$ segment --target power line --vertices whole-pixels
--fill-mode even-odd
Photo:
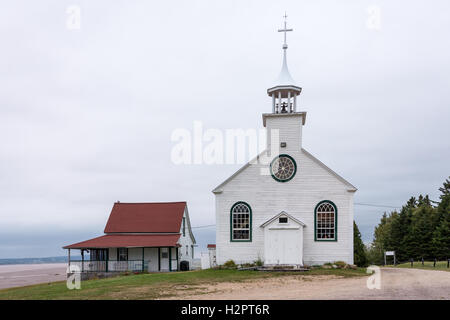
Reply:
[[[192,229],[201,228],[205,228],[214,227],[217,225],[213,224],[212,225],[208,225],[198,226],[192,227]]]
[[[356,205],[366,206],[377,207],[392,208],[396,209],[398,208],[402,208],[398,206],[382,205],[375,204],[359,203],[353,203]]]

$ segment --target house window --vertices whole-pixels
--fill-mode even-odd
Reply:
[[[185,236],[185,217],[183,217],[183,236]]]
[[[252,214],[250,206],[244,202],[236,202],[232,207],[230,211],[231,241],[251,241],[251,224]]]
[[[119,261],[127,261],[128,259],[128,249],[126,248],[118,248],[117,255],[118,262]]]
[[[316,206],[315,211],[315,241],[337,241],[337,209],[333,202],[327,200],[321,202]]]
[[[188,255],[189,254],[188,249],[188,245],[186,245],[186,255]]]
[[[288,218],[286,217],[280,217],[279,219],[279,223],[288,223]]]
[[[195,246],[191,245],[191,249],[192,259],[194,259],[194,247]]]

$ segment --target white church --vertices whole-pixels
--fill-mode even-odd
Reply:
[[[267,90],[272,104],[272,112],[262,114],[263,125],[267,130],[267,144],[265,150],[214,189],[216,212],[216,260],[219,265],[230,259],[239,264],[261,260],[266,265],[290,265],[297,266],[321,264],[340,260],[353,265],[353,197],[357,189],[350,183],[308,152],[302,148],[303,128],[306,122],[306,111],[297,111],[299,96],[302,90],[295,82],[288,71],[286,33],[293,29],[287,29],[285,21],[284,28],[278,32],[284,32],[283,59],[281,72],[275,84]]]

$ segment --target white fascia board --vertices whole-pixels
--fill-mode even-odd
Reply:
[[[349,186],[348,192],[356,192],[357,190],[357,188],[350,183],[323,163],[318,159],[311,154],[303,148],[301,150],[311,159],[322,167],[337,178],[339,180],[344,183],[348,188]]]

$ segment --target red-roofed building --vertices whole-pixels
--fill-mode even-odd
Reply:
[[[71,271],[92,272],[97,273],[102,272],[147,271],[152,272],[186,270],[191,268],[194,255],[195,240],[192,231],[186,202],[152,203],[124,203],[116,202],[113,207],[104,231],[105,235],[62,247],[69,250],[69,267]],[[73,249],[80,249],[82,260],[70,260],[70,254]],[[85,258],[85,253],[89,253],[89,258]]]

